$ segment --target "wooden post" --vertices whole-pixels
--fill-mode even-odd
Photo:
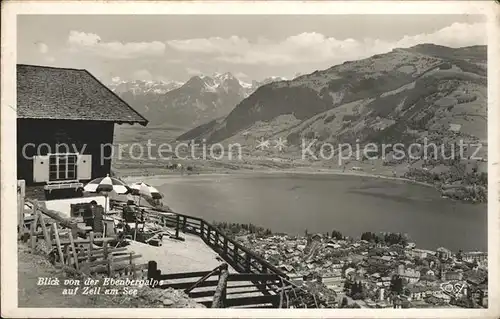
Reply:
[[[71,263],[70,251],[68,250],[70,249],[69,245],[65,245],[64,248],[65,264],[70,265]]]
[[[37,222],[39,215],[35,213],[34,218],[32,222],[30,231],[31,247],[33,249],[35,249],[36,245],[36,240],[37,240],[36,236],[36,232]]]
[[[219,247],[219,231],[218,233],[217,229],[215,229],[215,240],[214,238],[215,242],[215,246],[218,247]]]
[[[134,234],[134,239],[132,240],[136,241],[138,227],[138,223],[136,219]]]
[[[135,264],[134,264],[132,256],[133,256],[133,255],[132,251],[129,255],[129,264],[130,270],[132,273],[133,280],[134,279],[136,279],[136,275]]]
[[[157,277],[157,263],[154,261],[150,261],[148,262],[147,279],[148,279],[150,283],[150,287],[153,288],[152,284],[153,282]]]
[[[53,227],[49,227],[49,237],[51,242],[53,241],[51,240],[55,237],[54,234],[54,229]]]
[[[234,246],[233,253],[234,254],[233,259],[236,265],[238,262],[238,256],[239,258],[238,248],[235,244]]]
[[[185,216],[183,216],[183,219],[182,230],[185,234],[186,229],[187,217]]]
[[[204,230],[205,226],[204,228],[205,225],[204,220],[201,220],[200,225],[200,236],[203,240],[204,238]]]
[[[221,264],[205,275],[196,282],[189,287],[184,290],[185,293],[188,294],[194,289],[199,286],[202,282],[204,282],[209,278],[214,275],[218,273],[220,277],[221,270],[227,269],[227,264]]]
[[[56,223],[53,223],[54,233],[56,244],[57,249],[60,259],[61,264],[64,265],[65,262],[61,246],[58,230],[57,225]]]
[[[48,248],[50,248],[52,247],[51,240],[49,233],[47,229],[45,221],[42,214],[39,212],[36,213],[39,214],[40,223],[41,225],[43,234]]]
[[[285,282],[284,282],[282,277],[280,277],[281,281],[281,284],[280,299],[278,308],[283,308],[285,292]]]
[[[212,304],[212,308],[224,308],[226,303],[227,282],[229,274],[228,270],[228,266],[227,264],[223,264],[222,266],[221,264],[221,269],[219,277],[219,281],[215,291],[214,298]]]
[[[72,232],[69,232],[70,245],[72,252],[74,260],[75,268],[77,270],[79,270],[78,258],[75,245],[74,242],[74,240]]]
[[[88,257],[88,261],[91,262],[92,260],[92,252],[93,248],[94,232],[92,231],[90,231],[89,236],[89,244]]]
[[[245,252],[246,256],[246,272],[249,273],[250,273],[251,259],[251,257],[249,253]]]
[[[227,256],[228,250],[228,241],[227,237],[224,237],[223,248],[224,255]]]
[[[108,257],[108,243],[107,241],[103,241],[103,251],[104,259],[107,259]]]
[[[175,237],[178,238],[179,236],[180,219],[180,217],[177,213],[176,218],[176,228]]]
[[[113,259],[112,255],[109,255],[107,258],[107,267],[108,275],[111,279],[114,275],[113,271],[114,271],[113,263]]]

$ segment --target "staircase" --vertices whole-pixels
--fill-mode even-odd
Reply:
[[[313,296],[303,289],[294,286],[289,282],[285,282],[278,274],[228,273],[226,263],[210,271],[164,274],[156,269],[156,262],[150,261],[148,268],[148,278],[159,280],[160,284],[157,288],[163,289],[167,288],[182,289],[191,298],[207,307],[240,308],[318,308],[317,303]],[[214,300],[220,298],[223,302],[218,306],[214,305]]]

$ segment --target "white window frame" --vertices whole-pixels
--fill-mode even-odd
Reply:
[[[48,181],[53,182],[73,180],[77,180],[78,172],[77,173],[78,167],[79,153],[47,153],[48,158],[49,170],[49,177]],[[69,179],[69,169],[68,160],[70,156],[75,156],[74,167],[74,177]],[[61,164],[59,160],[65,155],[66,161],[65,168],[64,173],[65,171],[65,176],[60,179],[60,166]],[[56,159],[56,171],[57,179],[51,179],[51,174],[52,170],[51,169],[54,164],[51,163],[51,159],[54,155]]]

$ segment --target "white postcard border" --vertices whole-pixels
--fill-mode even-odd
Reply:
[[[499,119],[500,85],[500,4],[491,1],[365,1],[283,2],[279,1],[267,2],[214,1],[194,2],[112,2],[16,1],[4,2],[2,6],[2,22],[1,141],[1,214],[2,218],[1,229],[1,279],[2,317],[79,317],[94,318],[113,317],[117,318],[176,317],[197,318],[201,317],[220,318],[248,317],[255,318],[351,317],[356,318],[367,317],[400,318],[404,317],[441,318],[472,317],[491,318],[500,316],[499,270],[500,260],[499,238],[500,222],[499,200],[500,196],[499,160],[500,156],[500,130],[497,124]],[[488,208],[489,309],[316,309],[312,310],[296,309],[278,309],[274,310],[254,309],[185,309],[119,308],[97,309],[59,308],[17,308],[17,281],[16,188],[16,138],[16,36],[16,15],[21,14],[175,14],[388,14],[485,14],[488,18],[488,156],[489,187]]]

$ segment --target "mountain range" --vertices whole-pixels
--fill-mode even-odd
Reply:
[[[207,122],[179,136],[177,140],[205,140],[209,143],[224,142],[236,142],[253,147],[256,139],[284,138],[290,146],[297,146],[305,139],[318,141],[317,146],[327,143],[362,143],[375,142],[379,143],[416,142],[424,138],[437,139],[442,142],[459,136],[474,141],[486,141],[487,113],[487,46],[476,46],[460,48],[452,48],[430,44],[422,44],[410,48],[398,49],[357,61],[347,61],[342,64],[301,76],[289,81],[279,81],[263,85],[243,100],[225,117]]]
[[[116,79],[108,86],[123,99],[130,104],[150,121],[150,125],[173,125],[190,128],[208,121],[226,116],[240,102],[251,94],[260,86],[276,81],[285,80],[281,77],[272,77],[249,83],[240,80],[230,73],[216,73],[211,76],[201,75],[194,76],[184,83],[176,81],[145,81],[141,80],[123,81]]]

